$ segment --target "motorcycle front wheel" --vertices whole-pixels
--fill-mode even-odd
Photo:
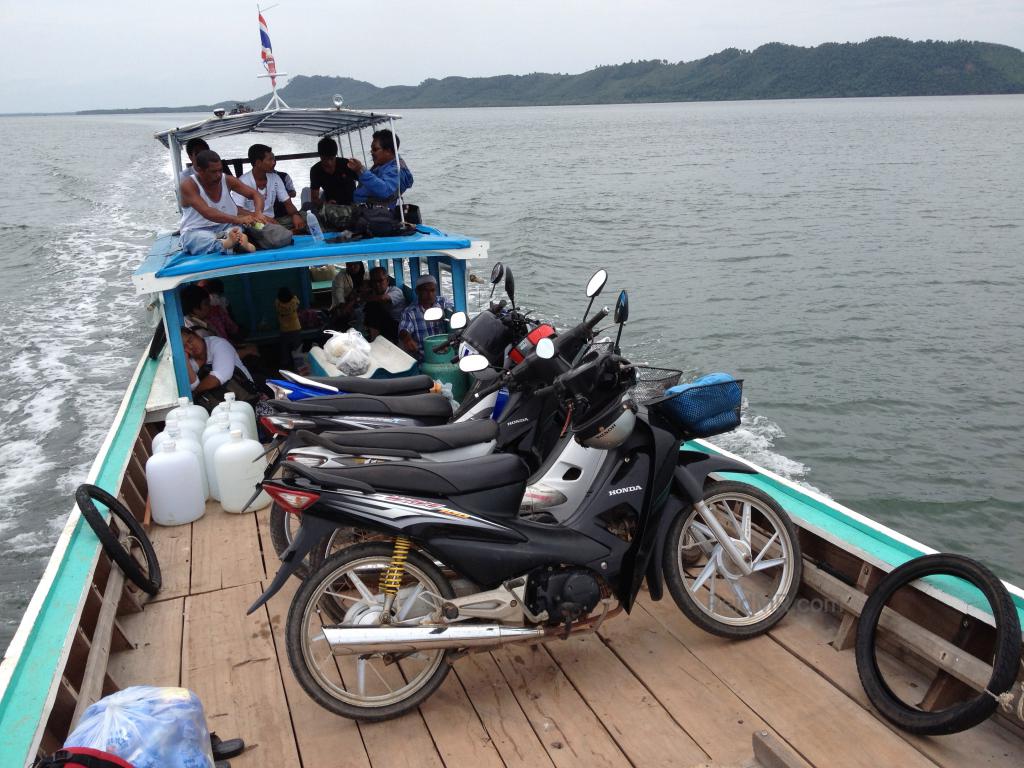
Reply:
[[[286,642],[289,662],[302,688],[321,706],[339,715],[362,721],[379,721],[397,717],[418,706],[440,686],[450,669],[449,652],[443,649],[397,654],[333,655],[322,630],[326,627],[379,627],[385,598],[378,586],[391,561],[392,546],[381,541],[349,546],[328,558],[306,578],[291,603],[286,626]],[[429,559],[411,551],[404,567],[404,575],[392,609],[392,623],[397,625],[435,611],[443,601],[456,596],[450,583]]]
[[[709,483],[702,498],[739,551],[749,559],[754,570],[747,576],[737,567],[695,507],[680,514],[671,526],[666,542],[663,564],[667,586],[677,605],[690,620],[709,633],[735,639],[749,638],[765,633],[784,617],[795,600],[800,583],[802,563],[795,526],[781,506],[765,493],[744,483],[725,481]]]

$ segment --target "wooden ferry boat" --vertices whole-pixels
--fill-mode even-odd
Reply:
[[[186,526],[149,528],[163,570],[163,588],[153,599],[137,591],[107,557],[77,508],[73,508],[0,670],[0,766],[20,766],[57,749],[88,705],[116,689],[139,684],[188,687],[203,700],[211,732],[245,738],[249,748],[231,762],[237,766],[753,766],[1019,766],[1024,763],[1021,675],[1006,708],[973,730],[946,737],[915,737],[892,727],[872,709],[860,685],[852,645],[858,616],[872,587],[892,568],[932,549],[760,468],[758,475],[742,477],[779,500],[798,526],[804,561],[801,597],[785,619],[766,635],[739,643],[704,634],[668,602],[642,597],[630,615],[604,625],[597,633],[538,646],[513,646],[461,658],[441,689],[414,713],[390,722],[367,724],[336,717],[308,698],[292,675],[284,650],[284,617],[296,585],[290,585],[250,617],[245,613],[278,568],[268,529],[268,513],[228,515],[213,501],[202,518]],[[167,327],[168,349],[157,360],[143,354],[87,480],[117,494],[139,520],[147,519],[145,464],[164,414],[189,387],[181,344],[179,286],[204,278],[232,278],[240,307],[260,291],[265,276],[292,275],[307,299],[312,288],[308,267],[363,259],[387,267],[401,285],[426,270],[451,286],[456,309],[466,309],[466,262],[487,257],[488,244],[424,226],[411,236],[317,245],[301,236],[287,249],[226,257],[184,255],[174,235],[160,237],[134,278],[138,293],[148,295]],[[897,692],[935,709],[986,686],[991,666],[981,657],[995,630],[988,606],[975,591],[928,582],[886,627],[885,662]],[[258,112],[214,119],[161,134],[177,173],[184,140],[254,131],[347,136],[393,121],[393,116],[334,109]],[[1024,591],[1008,585],[1019,614],[1024,615]],[[715,446],[698,441],[686,447],[721,453]]]

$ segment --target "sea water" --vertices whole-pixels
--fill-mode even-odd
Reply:
[[[416,176],[408,200],[421,206],[425,222],[491,241],[491,261],[475,267],[485,278],[497,258],[515,270],[518,302],[562,326],[579,321],[587,278],[599,266],[611,272],[602,302],[611,306],[618,289],[629,289],[631,310],[622,345],[634,361],[683,369],[686,379],[719,370],[744,378],[744,424],[719,444],[926,543],[982,559],[1005,578],[1024,583],[1019,551],[1024,532],[1024,219],[1020,199],[1024,165],[1024,96],[823,100],[403,111],[401,152]],[[72,504],[73,488],[84,479],[151,333],[129,280],[156,232],[177,226],[170,163],[153,133],[204,116],[158,115],[0,118],[7,195],[0,202],[0,345],[8,363],[0,368],[0,647],[9,642]],[[254,140],[271,144],[277,154],[314,150],[314,140],[263,134],[212,141],[223,156],[240,157]],[[283,163],[300,187],[308,176],[308,162]],[[359,144],[342,143],[342,154],[360,156]],[[480,286],[472,286],[471,302],[487,299]]]

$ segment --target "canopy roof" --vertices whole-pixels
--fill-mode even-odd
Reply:
[[[282,109],[211,117],[203,121],[157,133],[155,137],[169,148],[171,136],[179,146],[194,138],[222,137],[250,132],[289,133],[321,137],[352,132],[381,125],[400,118],[396,115],[345,109],[319,108],[315,109]]]

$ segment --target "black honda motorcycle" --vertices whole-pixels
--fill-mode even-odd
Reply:
[[[354,526],[382,534],[387,540],[354,545],[332,555],[310,574],[294,597],[287,619],[287,650],[296,678],[313,699],[336,714],[362,720],[384,720],[407,712],[434,693],[459,655],[515,642],[540,642],[597,629],[604,620],[632,607],[645,578],[651,599],[661,600],[665,581],[678,606],[704,630],[739,639],[763,633],[781,619],[795,598],[802,568],[797,538],[789,517],[769,496],[746,484],[708,479],[712,473],[754,473],[749,467],[732,459],[679,449],[683,440],[708,434],[707,396],[724,398],[735,411],[733,419],[712,419],[718,432],[736,427],[739,416],[739,382],[667,393],[639,405],[628,395],[636,382],[636,368],[617,353],[617,344],[609,351],[592,350],[535,394],[555,393],[571,414],[569,427],[580,444],[606,452],[587,494],[573,514],[553,523],[518,514],[530,471],[519,456],[500,453],[474,460],[450,463],[407,461],[329,469],[294,466],[290,478],[266,481],[263,488],[280,504],[301,513],[302,524],[275,579],[249,612],[268,601],[311,548],[338,526]],[[545,371],[560,359],[558,346],[572,333],[545,340],[505,377]],[[615,311],[621,330],[629,305],[623,291]],[[464,369],[487,366],[482,356],[463,360]]]

